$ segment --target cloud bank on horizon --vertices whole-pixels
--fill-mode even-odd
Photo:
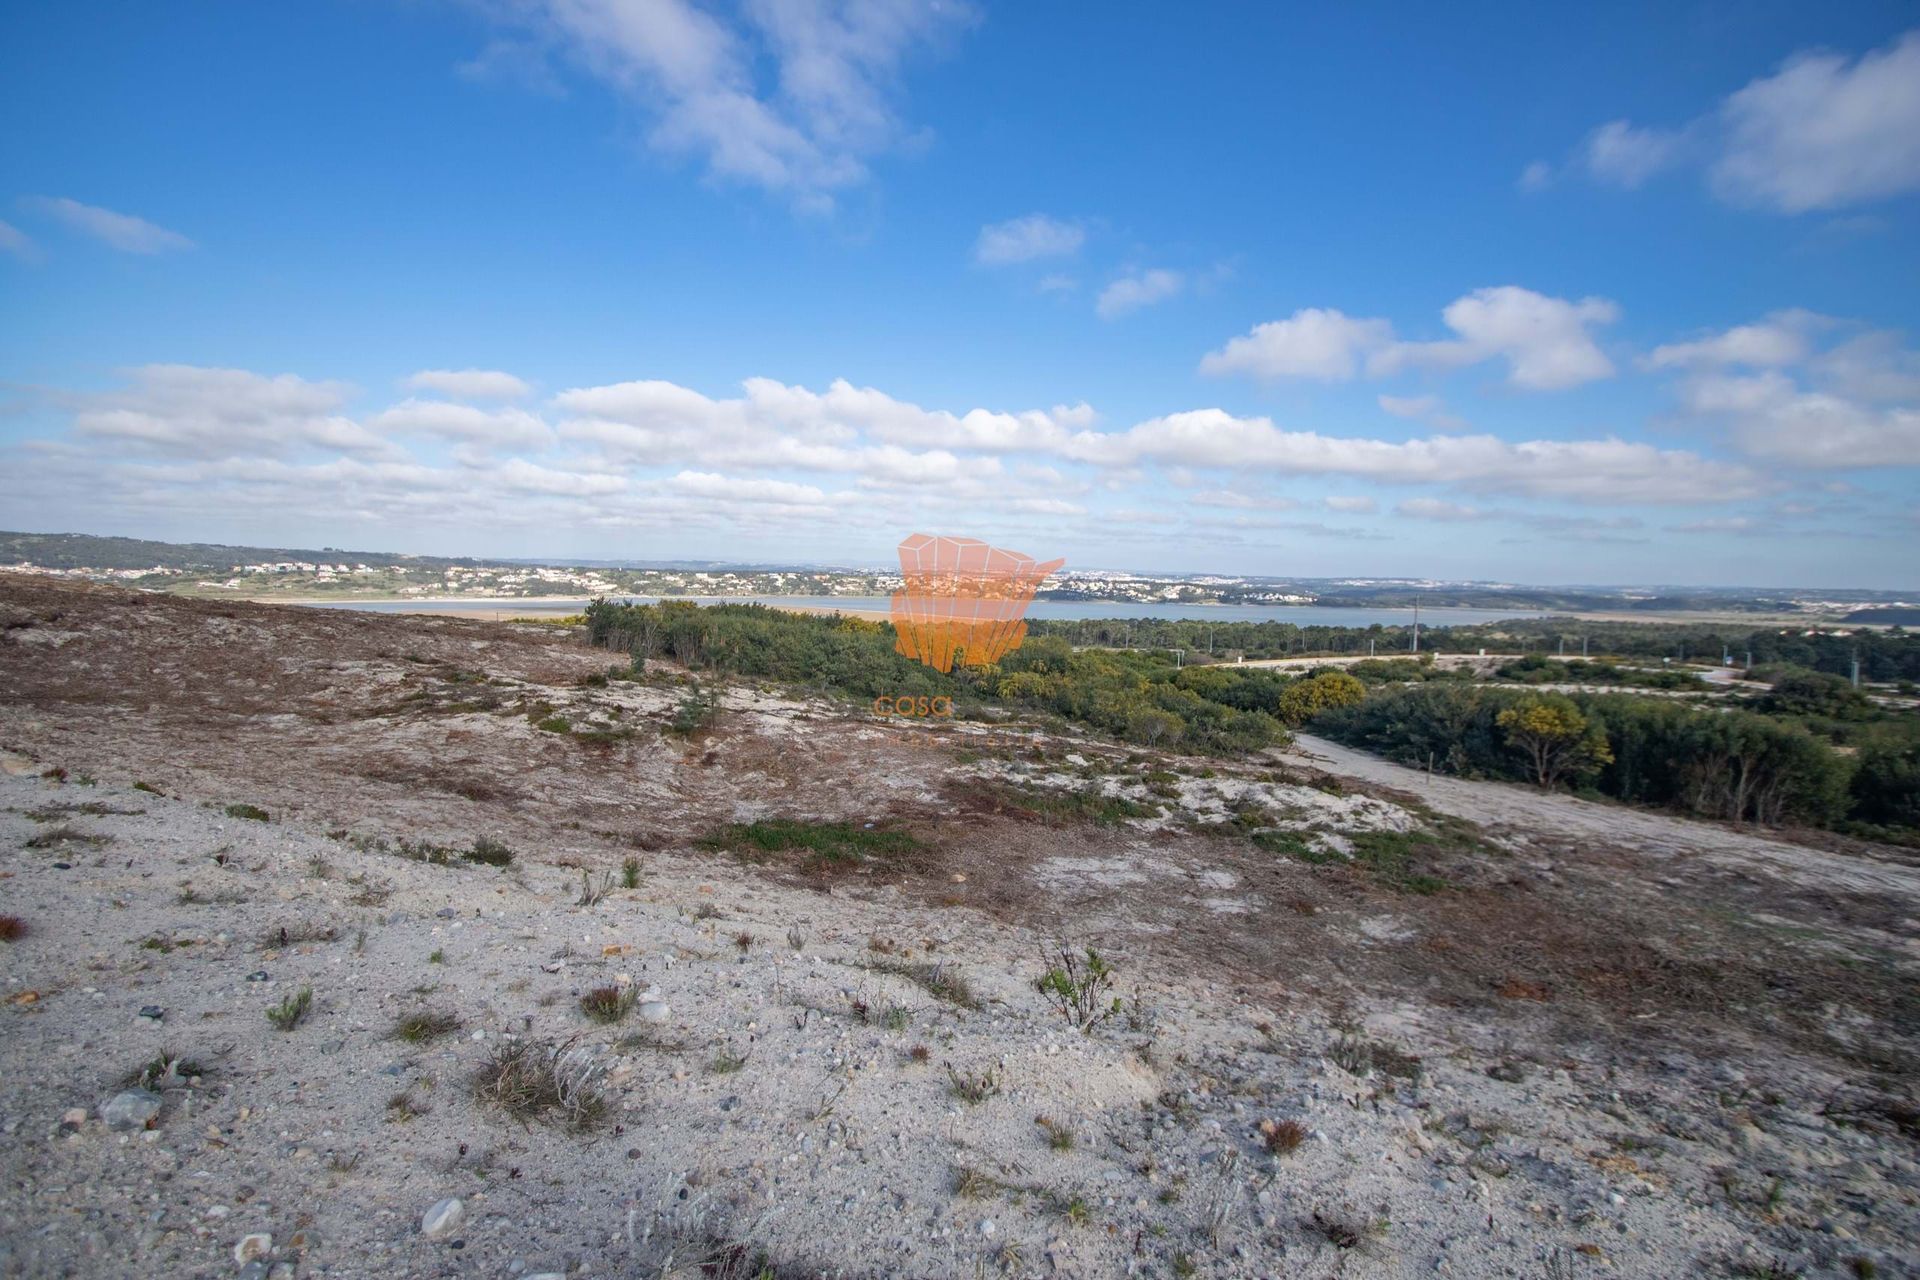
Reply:
[[[1421,202],[1345,202],[1311,146],[1273,176],[1310,209],[1291,231],[1318,239],[1310,262],[1255,217],[1140,190],[1129,157],[1083,152],[1061,101],[1000,100],[983,120],[962,74],[975,58],[1002,73],[1056,32],[991,7],[960,4],[530,0],[388,16],[426,29],[440,77],[402,138],[364,137],[341,179],[381,206],[364,224],[347,195],[267,216],[233,207],[270,198],[212,159],[111,172],[117,143],[83,130],[25,156],[0,243],[15,302],[0,308],[0,376],[0,525],[283,543],[307,540],[487,554],[881,560],[902,528],[941,527],[1113,567],[1648,581],[1789,581],[1920,586],[1907,550],[1920,529],[1920,354],[1910,342],[1920,166],[1920,33],[1889,26],[1869,41],[1800,43],[1700,89],[1692,116],[1635,120],[1588,88],[1533,132],[1591,113],[1560,159],[1529,159],[1517,185],[1493,156],[1423,176],[1455,235],[1407,245]],[[504,165],[489,207],[428,182],[385,187],[371,175],[404,172],[423,136],[493,119]],[[582,180],[586,155],[599,191],[627,195],[621,211],[522,190],[534,179]],[[1195,136],[1180,139],[1190,187],[1237,179]],[[84,34],[43,13],[23,44],[53,55]],[[244,157],[267,142],[238,124],[215,140]],[[1100,66],[1059,67],[1070,97]],[[1342,214],[1369,223],[1367,241],[1342,242]],[[1065,186],[1045,173],[1051,156],[1081,170]]]

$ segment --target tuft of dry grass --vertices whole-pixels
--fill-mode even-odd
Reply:
[[[389,1121],[395,1123],[405,1123],[431,1112],[431,1106],[415,1096],[410,1088],[393,1094],[388,1100],[386,1105]]]
[[[978,1104],[999,1093],[1000,1086],[997,1072],[990,1068],[977,1073],[961,1074],[949,1063],[948,1072],[950,1081],[949,1093],[970,1105]]]
[[[291,1031],[305,1019],[310,1011],[313,998],[312,987],[303,987],[297,992],[289,995],[276,1005],[268,1009],[266,1015],[272,1025],[283,1032]]]
[[[1356,1249],[1385,1234],[1387,1227],[1383,1219],[1364,1219],[1345,1213],[1322,1213],[1315,1209],[1306,1225],[1335,1248],[1342,1250]]]
[[[316,922],[302,921],[273,928],[262,936],[259,945],[263,950],[278,950],[305,943],[334,941],[339,935],[335,926]]]
[[[459,1016],[441,1011],[422,1011],[405,1016],[397,1022],[391,1033],[394,1037],[410,1043],[427,1043],[444,1036],[456,1033],[462,1029],[463,1021]]]
[[[1070,1126],[1044,1115],[1035,1116],[1035,1123],[1046,1134],[1049,1147],[1056,1151],[1068,1151],[1073,1149],[1076,1141],[1076,1135]]]
[[[1306,1127],[1296,1120],[1288,1119],[1279,1120],[1265,1119],[1258,1124],[1258,1131],[1263,1145],[1268,1152],[1276,1156],[1288,1154],[1298,1149],[1306,1139],[1309,1132]]]
[[[929,963],[925,962],[881,961],[868,964],[868,969],[905,978],[937,998],[965,1009],[978,1010],[981,1004],[966,978],[957,967],[948,962]]]
[[[469,849],[461,853],[461,858],[466,862],[502,868],[511,865],[516,855],[512,849],[499,840],[484,835],[475,839]]]
[[[97,848],[110,843],[114,837],[105,834],[91,833],[67,823],[62,823],[39,831],[25,842],[24,847],[31,849],[52,848],[67,844],[77,844]]]
[[[125,1086],[155,1089],[174,1087],[191,1077],[204,1077],[208,1071],[199,1062],[168,1050],[163,1050],[123,1078]]]
[[[608,1105],[601,1086],[605,1070],[589,1050],[571,1039],[564,1042],[518,1040],[497,1042],[487,1062],[477,1070],[472,1083],[478,1099],[524,1121],[555,1113],[576,1129],[587,1129],[605,1116]]]
[[[606,1024],[619,1022],[629,1013],[637,998],[637,992],[631,987],[610,984],[592,989],[580,998],[579,1007],[586,1016],[594,1021]]]
[[[581,907],[594,907],[611,894],[614,886],[614,878],[611,872],[605,873],[596,881],[585,869],[581,871],[581,890],[575,905]]]

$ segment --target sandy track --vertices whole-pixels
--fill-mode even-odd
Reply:
[[[1466,780],[1407,767],[1304,733],[1278,755],[1287,761],[1414,794],[1436,810],[1491,827],[1544,832],[1566,839],[1593,841],[1662,859],[1699,859],[1788,881],[1805,888],[1892,895],[1908,905],[1920,904],[1920,868],[1825,851],[1716,824],[1618,805],[1597,803],[1513,783]]]

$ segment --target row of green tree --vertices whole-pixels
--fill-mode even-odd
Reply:
[[[1378,755],[1462,776],[1522,779],[1549,787],[1565,785],[1628,801],[1738,822],[1835,826],[1853,823],[1892,827],[1920,825],[1920,741],[1894,724],[1847,753],[1793,719],[1744,710],[1717,709],[1624,694],[1546,694],[1482,685],[1431,683],[1378,689],[1362,702],[1328,711],[1313,719],[1314,731]]]
[[[1296,679],[1258,668],[1186,667],[1168,653],[1080,649],[1057,637],[1032,638],[996,666],[939,672],[895,652],[895,630],[887,623],[785,612],[751,604],[699,607],[682,601],[630,606],[596,600],[585,612],[591,643],[628,654],[640,665],[655,657],[670,659],[694,671],[757,679],[858,699],[946,696],[963,716],[991,702],[1054,714],[1131,742],[1215,754],[1244,754],[1285,740],[1289,728],[1328,708],[1360,700],[1366,687],[1354,677],[1334,671]]]
[[[1898,629],[1807,633],[1808,628],[1755,628],[1713,624],[1584,622],[1563,617],[1421,629],[1420,651],[1430,653],[1520,652],[1555,658],[1613,656],[1657,663],[1661,660],[1718,662],[1729,656],[1737,664],[1782,664],[1849,677],[1857,656],[1863,678],[1876,681],[1920,680],[1920,635]],[[1187,662],[1310,655],[1372,655],[1384,660],[1411,654],[1412,626],[1375,624],[1367,627],[1304,626],[1282,620],[1257,622],[1142,619],[1100,620],[1029,620],[1030,635],[1060,637],[1078,646],[1182,650]]]
[[[798,614],[752,605],[620,605],[596,601],[586,612],[591,642],[645,661],[665,657],[692,670],[767,681],[865,701],[880,697],[948,697],[963,717],[993,703],[1047,713],[1144,746],[1237,756],[1282,742],[1300,724],[1384,756],[1465,776],[1516,778],[1737,821],[1920,827],[1920,727],[1911,715],[1886,713],[1836,677],[1782,667],[1770,689],[1743,709],[1709,708],[1628,694],[1558,695],[1481,683],[1404,656],[1294,675],[1230,665],[1188,665],[1164,651],[1082,649],[1055,635],[1031,638],[996,666],[939,672],[897,653],[890,624]],[[1523,663],[1511,674],[1525,680],[1543,672],[1539,663]]]

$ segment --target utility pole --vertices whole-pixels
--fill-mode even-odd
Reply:
[[[1373,638],[1369,638],[1369,658],[1375,657],[1375,641]]]
[[[1559,645],[1558,656],[1564,659],[1566,652],[1566,638],[1563,633],[1559,638]]]
[[[1416,595],[1412,636],[1412,652],[1416,654],[1419,652],[1419,615],[1420,597]]]
[[[1854,689],[1859,689],[1861,682],[1859,652],[1857,648],[1853,651],[1851,664],[1852,672],[1851,684]]]
[[[1581,654],[1582,659],[1585,660],[1588,656],[1588,638],[1584,633],[1582,637]]]

